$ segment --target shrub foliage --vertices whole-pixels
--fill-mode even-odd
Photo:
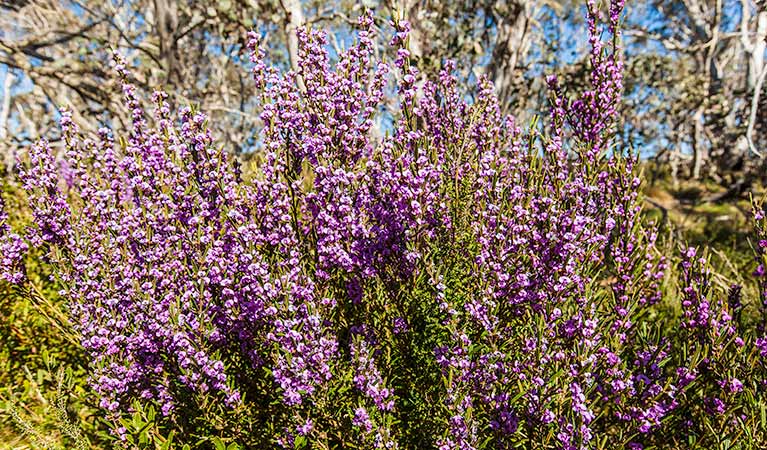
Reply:
[[[257,34],[249,35],[253,73],[262,103],[259,164],[246,172],[212,138],[205,115],[186,107],[174,119],[162,91],[153,93],[154,114],[146,114],[120,56],[114,60],[134,122],[129,135],[115,137],[105,128],[96,136],[83,136],[65,110],[60,120],[66,150],[58,163],[46,141],[35,145],[21,176],[35,224],[24,231],[2,227],[2,276],[32,296],[23,257],[31,248],[43,252],[60,286],[69,319],[91,361],[89,382],[110,422],[116,444],[134,448],[181,445],[203,448],[435,448],[444,449],[757,447],[765,442],[765,340],[763,326],[745,327],[739,286],[723,291],[712,279],[705,256],[692,247],[669,259],[657,247],[658,228],[642,220],[636,156],[612,144],[622,86],[618,23],[623,2],[612,1],[604,24],[589,1],[591,88],[577,95],[561,91],[555,77],[549,77],[552,110],[545,121],[524,128],[501,114],[491,83],[481,78],[471,97],[460,91],[449,61],[438,79],[421,83],[407,51],[408,23],[394,22],[397,57],[391,66],[374,58],[372,17],[360,17],[357,43],[331,63],[322,31],[300,31],[300,71],[283,73],[264,64]],[[400,110],[390,122],[382,111],[386,95],[397,95]],[[765,223],[760,205],[754,204],[758,224]]]

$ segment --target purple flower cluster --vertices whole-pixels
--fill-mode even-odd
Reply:
[[[764,267],[767,267],[767,219],[765,213],[765,209],[764,198],[760,201],[753,201],[752,208],[756,238],[755,248],[756,258],[756,268],[753,274],[756,278],[759,291],[760,299],[759,311],[761,316],[761,320],[757,325],[757,336],[754,342],[754,350],[760,357],[759,365],[761,370],[758,381],[763,389],[767,389],[767,272]]]
[[[681,327],[700,337],[701,333],[709,332],[715,337],[723,334],[730,335],[735,333],[735,329],[732,323],[732,317],[723,305],[717,305],[715,300],[711,299],[711,290],[706,260],[702,258],[696,259],[697,251],[693,248],[688,248],[683,252],[682,271],[684,282],[681,303],[683,317]]]
[[[23,282],[25,277],[22,259],[29,249],[28,245],[24,241],[19,235],[11,232],[11,228],[8,224],[8,215],[5,209],[5,202],[0,196],[0,274],[4,280],[12,284],[19,284]]]
[[[66,111],[60,120],[66,150],[59,165],[46,142],[34,146],[22,178],[36,224],[22,237],[12,233],[0,208],[2,277],[16,284],[24,281],[22,258],[29,246],[42,249],[54,265],[70,315],[93,362],[92,384],[104,409],[116,420],[130,414],[135,403],[158,405],[167,426],[185,427],[191,411],[204,416],[219,404],[233,411],[225,420],[248,418],[253,437],[277,429],[260,442],[245,432],[237,438],[252,446],[295,446],[301,440],[324,442],[326,447],[389,448],[432,445],[441,449],[510,448],[534,441],[567,450],[592,448],[596,439],[634,449],[692,425],[676,417],[701,411],[722,416],[747,387],[739,365],[746,347],[732,316],[741,299],[734,289],[727,301],[718,300],[702,262],[691,249],[683,253],[679,327],[670,332],[654,320],[669,264],[656,248],[656,226],[643,223],[635,157],[611,148],[622,87],[618,22],[624,4],[611,1],[606,29],[599,27],[595,2],[588,2],[592,75],[590,88],[574,99],[566,96],[551,76],[552,110],[547,128],[521,129],[511,117],[503,117],[491,83],[481,78],[471,102],[458,87],[454,65],[448,61],[437,79],[421,82],[406,47],[409,24],[394,22],[395,67],[376,61],[372,16],[360,16],[357,43],[331,61],[324,32],[299,30],[299,70],[282,73],[266,64],[258,35],[249,33],[250,62],[261,100],[263,128],[254,167],[243,167],[215,143],[203,114],[186,107],[173,119],[164,92],[153,93],[154,115],[148,116],[119,56],[114,61],[133,122],[129,136],[116,141],[106,129],[94,137],[83,137]],[[399,110],[393,117],[382,114],[384,96],[398,94]],[[389,71],[399,71],[399,84],[392,86]],[[764,357],[767,339],[754,341]]]

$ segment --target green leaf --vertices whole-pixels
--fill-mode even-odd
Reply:
[[[170,450],[173,440],[174,436],[174,432],[175,431],[171,430],[165,442],[161,445],[160,450]]]
[[[227,450],[226,448],[226,444],[218,437],[214,437],[212,440],[216,450]]]

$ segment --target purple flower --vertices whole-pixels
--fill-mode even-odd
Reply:
[[[354,416],[352,420],[353,425],[362,428],[366,432],[370,432],[373,426],[366,409],[362,407],[358,407],[354,412]]]

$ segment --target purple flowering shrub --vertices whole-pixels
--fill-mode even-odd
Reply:
[[[754,216],[756,240],[755,250],[757,267],[753,274],[757,281],[759,296],[756,330],[756,338],[754,342],[755,349],[753,350],[759,355],[756,359],[760,370],[759,377],[752,381],[764,391],[767,391],[767,273],[765,269],[767,266],[767,224],[765,202],[765,198],[752,201],[752,207]],[[742,309],[742,305],[737,306]]]
[[[589,2],[591,89],[571,97],[550,77],[552,109],[547,121],[523,129],[510,117],[502,117],[491,83],[481,78],[470,102],[459,89],[449,61],[437,79],[420,84],[407,50],[408,23],[398,22],[392,44],[399,48],[393,67],[375,59],[370,16],[361,16],[357,43],[331,63],[324,32],[300,30],[300,71],[284,73],[266,65],[257,35],[248,36],[254,75],[263,110],[258,165],[244,168],[215,143],[203,114],[184,107],[174,119],[162,92],[153,93],[153,116],[147,114],[118,55],[114,60],[134,122],[129,134],[116,138],[106,128],[90,138],[81,134],[67,112],[62,113],[63,164],[57,162],[46,141],[34,146],[21,177],[36,224],[17,234],[2,223],[2,276],[12,284],[26,282],[22,256],[30,247],[43,249],[53,266],[75,328],[92,361],[90,382],[121,446],[139,448],[150,445],[132,418],[150,411],[150,421],[177,441],[201,448],[230,442],[237,448],[417,448],[466,449],[527,447],[560,449],[704,447],[735,439],[763,439],[764,427],[757,405],[763,405],[765,341],[740,330],[740,289],[720,293],[694,249],[684,250],[678,268],[656,247],[658,229],[642,220],[636,157],[612,145],[622,85],[618,22],[623,2],[613,1],[604,26],[593,2]],[[400,110],[383,138],[373,139],[394,70]],[[678,315],[666,314],[657,305],[678,302]],[[677,292],[666,288],[670,273],[679,273]]]

